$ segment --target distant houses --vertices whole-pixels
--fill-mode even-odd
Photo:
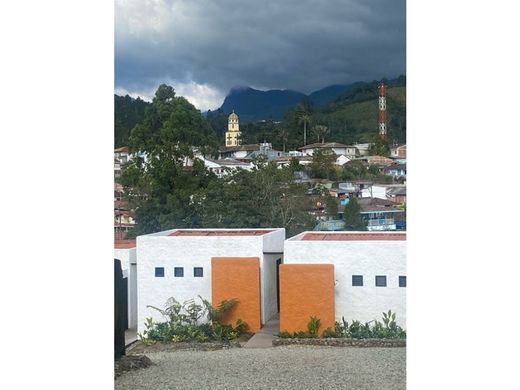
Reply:
[[[304,155],[309,156],[313,156],[316,150],[323,150],[328,149],[332,150],[335,154],[339,156],[343,155],[349,159],[354,159],[360,154],[355,146],[350,146],[339,143],[333,142],[328,143],[317,143],[306,145],[300,148]]]

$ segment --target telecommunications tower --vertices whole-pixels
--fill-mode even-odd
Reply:
[[[386,87],[383,81],[381,81],[381,83],[378,88],[379,90],[379,134],[381,138],[386,138],[387,131],[386,122]]]

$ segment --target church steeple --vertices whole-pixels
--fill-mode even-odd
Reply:
[[[239,129],[239,118],[237,114],[233,110],[231,114],[229,115],[228,120],[228,130],[225,134],[226,146],[229,147],[236,146],[240,145],[240,139],[241,133]]]

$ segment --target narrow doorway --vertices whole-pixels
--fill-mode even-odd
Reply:
[[[282,262],[281,258],[276,260],[276,282],[277,300],[277,310],[279,313],[280,309],[280,290],[279,271],[279,267]]]

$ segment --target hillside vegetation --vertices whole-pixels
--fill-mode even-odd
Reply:
[[[131,131],[134,126],[142,121],[144,117],[146,107],[150,106],[150,103],[144,101],[139,98],[135,99],[129,96],[130,95],[122,96],[114,95],[114,144],[115,148],[128,145],[128,139]]]

